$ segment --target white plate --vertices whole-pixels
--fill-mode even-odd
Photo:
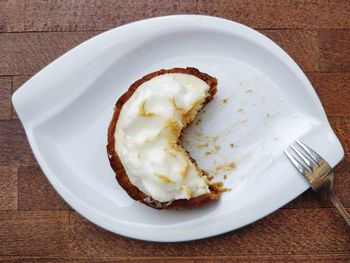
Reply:
[[[115,233],[139,239],[158,241],[184,241],[212,236],[242,227],[271,213],[299,195],[308,188],[307,182],[296,171],[281,152],[298,137],[321,153],[333,167],[343,156],[343,150],[328,122],[321,104],[309,81],[293,60],[276,44],[261,34],[241,24],[213,17],[186,15],[154,18],[126,25],[101,34],[76,47],[46,67],[22,86],[13,96],[13,104],[23,124],[31,146],[39,164],[51,183],[59,193],[75,210],[94,223]],[[148,73],[163,68],[179,67],[192,66],[219,78],[218,94],[207,107],[201,126],[193,126],[187,132],[186,139],[192,141],[192,145],[186,145],[202,167],[211,170],[213,164],[234,161],[238,168],[229,173],[225,185],[232,188],[231,192],[224,193],[220,202],[185,211],[158,211],[133,201],[117,184],[107,158],[105,146],[107,129],[115,102],[131,83]],[[201,128],[205,136],[218,136],[221,149],[218,153],[206,156],[201,149],[196,148],[193,131]],[[231,148],[229,143],[234,143],[237,147]],[[221,101],[225,98],[229,100],[226,104]]]

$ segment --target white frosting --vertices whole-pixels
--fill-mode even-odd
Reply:
[[[182,147],[177,145],[176,142],[180,134],[180,130],[193,120],[205,99],[209,94],[209,85],[198,77],[188,74],[171,73],[158,76],[140,85],[124,105],[120,113],[115,132],[115,148],[131,182],[142,192],[160,202],[167,202],[179,199],[189,199],[209,192],[206,176],[193,164]]]

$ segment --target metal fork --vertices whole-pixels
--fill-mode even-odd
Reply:
[[[313,190],[328,197],[332,202],[349,226],[350,226],[350,216],[337,197],[333,191],[333,186],[334,174],[332,169],[325,159],[324,159],[317,153],[309,147],[303,143],[296,139],[296,143],[290,145],[290,149],[284,151],[288,158],[299,171],[300,173],[304,175],[309,182]],[[294,155],[298,156],[303,162],[294,157]]]

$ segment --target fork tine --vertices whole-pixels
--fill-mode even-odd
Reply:
[[[293,164],[300,172],[301,173],[306,176],[307,170],[304,166],[303,164],[302,164],[287,151],[289,150],[284,150],[284,152],[288,158]]]
[[[302,147],[305,152],[307,152],[312,159],[318,164],[319,164],[319,161],[323,159],[322,157],[309,147],[303,143],[298,140],[296,140],[297,144],[299,144],[301,148]]]
[[[306,157],[308,156],[306,156],[294,146],[292,145],[290,145],[290,146],[295,153],[305,162],[312,171],[314,170],[315,164]]]

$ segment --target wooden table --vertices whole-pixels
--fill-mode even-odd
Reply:
[[[247,0],[225,1],[174,1],[128,0],[124,1],[100,0],[68,1],[0,0],[0,261],[83,262],[126,260],[151,262],[166,261],[183,262],[218,261],[250,261],[254,259],[262,262],[279,261],[312,261],[319,260],[323,262],[350,261],[350,230],[329,202],[319,198],[309,191],[271,215],[243,229],[212,238],[188,243],[164,244],[138,241],[112,234],[90,223],[70,208],[54,191],[39,168],[32,154],[22,127],[11,105],[11,94],[25,81],[54,59],[83,41],[106,30],[132,21],[155,16],[185,13],[214,15],[241,22],[260,31],[281,45],[300,65],[312,82],[323,103],[331,124],[344,146],[345,158],[336,168],[335,190],[346,207],[350,208],[350,25],[350,2],[346,0],[328,1],[259,1]]]

